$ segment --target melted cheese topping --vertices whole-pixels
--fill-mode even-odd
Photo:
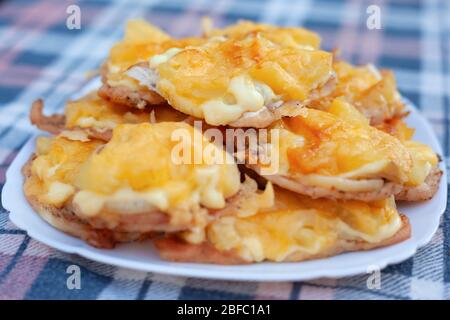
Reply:
[[[413,166],[412,157],[407,148],[397,139],[370,126],[367,120],[363,117],[350,105],[338,99],[334,101],[329,113],[312,109],[304,109],[299,116],[285,119],[271,128],[281,128],[279,156],[281,167],[280,174],[297,177],[307,184],[335,188],[347,191],[367,191],[376,189],[383,185],[382,178],[399,183],[405,183]],[[346,116],[341,119],[342,114]]]
[[[62,137],[66,138],[70,140],[85,142],[89,141],[90,139],[88,135],[85,131],[81,130],[65,130],[60,133],[60,137]]]
[[[89,141],[83,142],[76,140],[71,140],[60,136],[55,138],[46,138],[42,137],[37,139],[37,158],[33,161],[31,170],[32,176],[26,180],[24,188],[26,194],[36,196],[39,201],[59,207],[74,194],[75,190],[73,186],[76,175],[80,166],[100,144],[98,141]]]
[[[37,158],[33,161],[31,170],[32,174],[25,182],[25,191],[27,195],[36,196],[40,202],[60,207],[71,200],[77,215],[84,218],[91,218],[101,215],[113,229],[119,221],[116,215],[144,213],[154,211],[165,212],[169,217],[172,226],[192,226],[190,238],[203,242],[204,228],[210,218],[207,209],[223,209],[226,205],[226,199],[236,194],[240,188],[240,174],[236,165],[225,151],[208,141],[199,131],[185,123],[171,122],[118,125],[113,131],[113,138],[105,144],[92,140],[84,142],[73,140],[60,136],[50,139],[41,137],[37,144]],[[200,139],[199,144],[187,146],[184,152],[191,152],[191,164],[177,164],[173,158],[172,152],[180,142],[173,140],[172,135],[177,130],[181,130],[182,135]],[[215,164],[216,154],[222,154],[227,164]],[[200,163],[195,164],[196,159],[200,159]]]
[[[148,212],[156,209],[157,210],[165,211],[169,207],[167,195],[163,190],[156,189],[151,191],[143,192],[137,192],[129,188],[123,188],[109,195],[105,195],[95,192],[84,190],[77,193],[74,198],[75,205],[76,203],[84,216],[94,216],[104,209],[115,212],[132,214],[135,213]]]
[[[238,23],[229,26],[223,29],[218,29],[212,30],[209,34],[209,36],[221,36],[234,37],[242,34],[255,33],[259,33],[264,37],[275,43],[288,47],[307,49],[319,49],[321,40],[318,34],[306,29],[295,27],[279,27],[266,24],[259,24],[249,21],[239,21]]]
[[[205,40],[201,38],[195,38],[173,39],[169,36],[154,26],[141,20],[131,20],[126,27],[124,39],[116,44],[111,48],[107,62],[107,72],[106,76],[108,84],[114,87],[122,85],[134,89],[138,87],[137,81],[127,76],[125,73],[130,67],[141,62],[156,61],[160,60],[164,61],[163,54],[172,48],[183,48],[190,45],[202,44]],[[172,49],[171,54],[175,50]]]
[[[106,77],[109,85],[114,87],[125,86],[133,90],[145,87],[151,90],[155,89],[155,80],[149,83],[140,81],[130,72],[130,68],[145,61],[156,71],[148,70],[145,79],[156,79],[156,90],[177,109],[187,114],[201,118],[205,118],[208,123],[214,125],[223,125],[235,121],[245,113],[258,111],[281,93],[280,100],[306,100],[312,91],[325,83],[333,73],[331,66],[331,54],[318,50],[320,41],[318,34],[299,28],[281,28],[247,22],[243,22],[222,30],[217,30],[207,38],[187,38],[179,40],[170,39],[156,31],[153,26],[146,26],[141,22],[128,25],[125,39],[117,44],[111,49]],[[237,103],[233,91],[237,86],[241,92],[240,100],[249,97],[251,105]],[[148,42],[140,34],[150,34],[152,29],[156,36],[148,36]],[[261,104],[261,94],[265,104]]]
[[[134,197],[137,201],[144,200],[150,205],[159,209],[172,209],[192,207],[200,204],[208,208],[218,209],[225,207],[225,199],[238,191],[240,184],[239,173],[235,164],[226,164],[222,165],[214,164],[207,154],[203,154],[204,148],[215,148],[217,152],[225,152],[214,145],[210,143],[198,133],[202,140],[202,148],[192,146],[192,163],[197,156],[201,158],[203,164],[176,164],[172,158],[172,153],[178,142],[172,140],[172,133],[176,130],[182,130],[186,134],[193,136],[196,129],[184,123],[175,123],[163,122],[158,124],[120,125],[114,130],[112,139],[98,152],[94,154],[83,164],[77,177],[76,186],[83,191],[89,192],[87,196],[93,199],[93,204],[86,204],[86,194],[77,195],[74,199],[74,203],[78,204],[84,213],[90,216],[98,214],[104,205],[123,199],[124,195],[130,199]],[[123,190],[128,188],[134,192],[132,193]]]
[[[158,75],[156,85],[158,93],[168,100],[173,107],[185,113],[201,118],[214,125],[221,124],[226,124],[238,118],[245,112],[251,112],[259,110],[272,99],[287,101],[294,100],[303,101],[309,98],[312,91],[325,83],[330,77],[332,73],[331,62],[333,57],[329,53],[316,50],[308,50],[284,46],[271,41],[260,34],[249,33],[226,39],[222,41],[209,41],[203,45],[190,46],[179,52],[166,62],[159,64],[155,70]]]
[[[150,122],[150,118],[151,110],[138,110],[134,108],[131,109],[121,105],[110,102],[101,98],[96,93],[92,93],[78,100],[69,102],[65,109],[66,123],[66,127],[70,129],[77,128],[93,128],[99,131],[115,128],[119,124],[128,123],[132,124],[139,123]],[[186,118],[186,116],[167,105],[156,106],[152,109],[154,113],[155,121],[159,122],[164,121],[180,121]]]
[[[116,44],[111,48],[109,58],[109,65],[111,73],[117,73],[120,71],[124,71],[133,65],[140,62],[146,62],[150,60],[155,56],[163,54],[172,48],[183,48],[190,45],[198,45],[204,43],[206,40],[199,38],[185,38],[181,39],[167,39],[163,41],[155,41],[149,38],[147,42],[132,43],[124,42],[120,42]]]
[[[113,87],[124,86],[134,90],[139,89],[139,83],[134,79],[126,74],[127,70],[134,65],[143,62],[147,62],[156,56],[161,56],[163,53],[172,48],[183,48],[189,45],[202,44],[206,40],[199,38],[195,38],[173,39],[167,34],[156,27],[143,20],[130,20],[127,24],[124,38],[113,46],[110,50],[106,65],[107,67],[106,79],[108,84]]]
[[[254,262],[259,262],[264,260],[279,261],[289,260],[290,256],[310,254],[318,254],[326,252],[343,240],[350,240],[377,243],[394,235],[401,228],[401,221],[393,197],[383,200],[367,203],[356,201],[349,201],[315,200],[278,188],[275,194],[276,203],[272,208],[261,211],[254,215],[245,217],[225,216],[212,223],[208,228],[208,239],[218,250],[235,250],[243,259]]]
[[[280,174],[293,175],[304,183],[309,185],[333,188],[344,191],[370,191],[379,189],[383,184],[383,178],[402,184],[416,186],[424,182],[431,170],[438,162],[437,156],[429,146],[415,141],[410,140],[414,132],[405,125],[403,121],[394,119],[392,125],[385,124],[376,128],[391,133],[392,137],[370,126],[368,120],[355,108],[341,99],[336,99],[331,105],[326,112],[310,109],[305,111],[303,115],[280,122],[271,127],[280,129]]]
[[[360,66],[353,66],[343,61],[337,61],[332,65],[335,71],[338,79],[338,82],[336,86],[335,95],[338,96],[345,96],[350,100],[348,101],[353,101],[360,93],[368,89],[377,83],[380,79],[380,73],[372,65]]]
[[[228,90],[229,96],[225,97],[232,100],[231,103],[224,102],[224,98],[220,99],[213,99],[203,103],[200,107],[202,110],[206,122],[213,125],[224,125],[240,118],[245,112],[254,112],[259,110],[264,106],[273,102],[277,97],[269,87],[261,83],[252,81],[248,76],[238,76],[231,79]]]
[[[411,186],[416,186],[422,184],[430,172],[430,170],[438,165],[439,160],[437,155],[428,145],[412,140],[415,131],[413,128],[409,128],[402,119],[395,118],[382,124],[377,126],[377,128],[396,137],[401,141],[411,154],[413,161],[413,168],[409,175],[409,180],[404,184]]]
[[[404,144],[412,156],[413,162],[413,168],[409,174],[409,178],[405,185],[417,186],[423,183],[430,172],[432,168],[436,167],[438,164],[438,158],[436,154],[429,146],[416,141],[409,140],[404,142]]]
[[[54,181],[49,185],[48,190],[44,197],[48,203],[54,204],[54,205],[58,207],[62,205],[67,199],[75,193],[75,189],[72,185],[63,183],[56,181]]]
[[[156,65],[169,58],[171,54],[175,54],[178,48],[183,48],[192,45],[198,45],[204,43],[206,40],[199,38],[186,38],[177,40],[173,39],[160,42],[135,43],[119,42],[111,48],[109,58],[107,62],[107,71],[106,76],[107,82],[111,87],[124,86],[136,90],[143,86],[136,80],[126,72],[135,64],[151,62]]]
[[[343,98],[348,102],[352,104],[365,116],[372,119],[372,122],[379,123],[385,119],[389,119],[401,115],[404,111],[404,106],[401,101],[401,97],[397,89],[395,78],[392,72],[386,70],[380,71],[370,64],[363,66],[353,66],[343,61],[336,61],[333,65],[338,80],[335,88],[331,95],[324,99],[314,101],[311,106],[323,110],[327,110],[330,106],[334,98],[339,97]]]
[[[177,48],[170,48],[170,49],[163,53],[164,54],[154,55],[154,56],[150,58],[150,61],[149,66],[152,68],[154,68],[161,64],[166,62],[171,58],[182,50],[183,49]]]

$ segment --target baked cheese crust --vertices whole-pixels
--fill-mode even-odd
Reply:
[[[203,228],[208,221],[210,212],[225,209],[228,199],[239,193],[241,188],[240,175],[236,165],[224,151],[206,140],[201,133],[186,123],[163,122],[155,124],[144,123],[120,125],[114,128],[112,138],[108,143],[98,140],[81,141],[62,134],[53,138],[40,137],[37,141],[36,157],[32,160],[24,187],[25,194],[30,201],[54,208],[73,211],[80,220],[87,221],[96,229],[106,229],[121,232],[140,232],[185,230],[192,233],[191,237],[202,236]],[[171,139],[174,132],[182,135],[191,134],[202,140],[203,147],[218,154],[222,153],[228,162],[222,165],[215,164],[208,153],[203,153],[204,149],[192,148],[192,158],[203,157],[201,164],[187,164],[174,162],[171,153],[176,142]]]
[[[334,255],[344,251],[366,250],[399,242],[407,239],[410,235],[408,220],[397,212],[394,197],[372,202],[320,200],[314,200],[276,187],[274,196],[275,200],[274,205],[249,216],[223,216],[211,223],[208,227],[206,242],[193,244],[171,235],[154,240],[163,258],[178,261],[230,264],[270,261],[280,262],[287,261],[297,261]]]

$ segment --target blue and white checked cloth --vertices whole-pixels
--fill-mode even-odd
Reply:
[[[212,1],[202,0],[184,1],[180,0],[116,1],[94,0],[87,1],[23,0],[0,2],[0,188],[4,184],[6,170],[18,151],[35,129],[30,126],[27,115],[31,101],[39,97],[44,98],[50,112],[58,108],[85,83],[85,72],[98,68],[109,48],[122,34],[124,22],[129,18],[143,17],[178,37],[200,32],[200,16],[210,15],[219,27],[243,18],[282,25],[301,25],[319,32],[322,36],[324,49],[340,48],[344,58],[356,63],[373,62],[379,66],[394,69],[402,93],[416,104],[431,122],[443,146],[447,163],[449,158],[450,58],[450,1],[379,0],[361,1],[314,0],[299,1],[277,0]],[[0,299],[290,299],[450,299],[450,212],[446,212],[439,229],[432,241],[412,258],[400,264],[382,270],[381,290],[369,290],[366,285],[367,275],[338,279],[321,279],[314,281],[290,283],[245,283],[192,279],[132,271],[101,264],[72,255],[59,252],[31,239],[9,221],[7,212],[0,206]],[[74,264],[81,266],[82,290],[68,290],[66,284],[68,266]],[[366,27],[367,7],[373,3],[381,8],[381,30],[370,30]],[[81,30],[70,30],[66,27],[67,7],[76,3],[81,9]]]

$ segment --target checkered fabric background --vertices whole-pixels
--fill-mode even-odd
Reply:
[[[16,0],[0,2],[0,189],[5,181],[5,172],[18,151],[34,131],[28,121],[27,115],[31,101],[39,97],[44,98],[49,112],[57,109],[85,83],[85,72],[97,68],[107,54],[109,48],[122,34],[124,21],[134,17],[144,17],[177,37],[199,33],[199,17],[210,15],[218,26],[222,26],[243,18],[283,25],[301,25],[319,32],[322,36],[325,49],[341,48],[343,57],[355,63],[373,62],[380,66],[394,69],[402,93],[416,104],[432,123],[442,143],[447,161],[449,153],[450,63],[450,1],[376,0],[363,1],[311,0],[301,1],[277,0],[214,1],[200,0],[155,0],[105,1]],[[105,265],[54,250],[30,238],[10,222],[6,210],[0,207],[0,299],[416,299],[421,298],[450,299],[450,212],[446,212],[439,229],[432,241],[412,258],[400,264],[382,270],[382,285],[380,290],[368,290],[366,286],[367,275],[338,279],[321,279],[307,282],[249,283],[202,280],[138,272]],[[81,266],[82,290],[68,290],[66,286],[67,268],[71,263]],[[368,30],[366,26],[367,6],[375,4],[381,8],[382,30]],[[68,30],[66,26],[67,8],[71,4],[77,4],[81,9],[81,30]]]

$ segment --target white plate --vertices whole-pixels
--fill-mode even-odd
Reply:
[[[444,164],[439,164],[444,172],[439,191],[431,201],[414,204],[399,204],[399,210],[408,216],[412,227],[412,237],[406,241],[392,246],[369,251],[348,253],[329,258],[296,263],[264,263],[241,266],[226,266],[185,263],[174,263],[161,260],[149,242],[127,244],[121,245],[112,250],[96,249],[78,239],[65,234],[50,226],[36,214],[28,204],[22,192],[23,178],[21,172],[21,168],[33,152],[35,144],[35,136],[26,143],[8,170],[6,176],[7,180],[3,190],[2,198],[3,206],[10,211],[10,218],[13,223],[27,232],[29,236],[52,247],[65,252],[78,254],[84,257],[100,262],[138,270],[182,276],[216,279],[251,281],[284,281],[305,280],[322,277],[341,277],[364,273],[374,266],[382,268],[388,265],[400,262],[414,255],[417,249],[429,242],[438,227],[440,218],[446,207],[447,193],[447,177]],[[442,154],[438,141],[430,125],[418,112],[415,108],[411,107],[411,113],[407,120],[408,124],[416,129],[415,139],[429,144],[437,153]]]

